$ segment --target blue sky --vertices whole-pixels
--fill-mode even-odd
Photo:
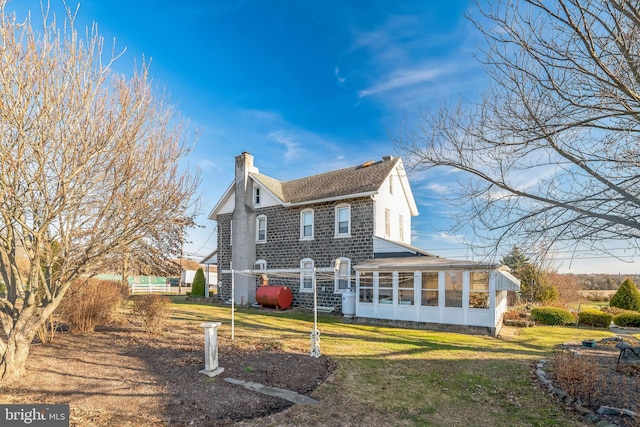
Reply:
[[[459,0],[437,1],[348,1],[266,0],[244,1],[195,0],[188,2],[134,0],[81,1],[76,24],[82,27],[96,21],[108,49],[115,37],[117,49],[128,49],[116,65],[117,70],[130,75],[136,60],[151,58],[151,75],[156,85],[170,95],[171,101],[199,134],[197,145],[187,160],[189,167],[199,167],[203,178],[200,193],[204,207],[197,222],[202,226],[190,232],[185,254],[198,261],[216,247],[215,224],[205,218],[233,179],[233,157],[246,150],[253,154],[261,173],[285,180],[357,164],[389,154],[398,155],[390,138],[418,122],[420,111],[436,107],[441,101],[473,101],[486,83],[482,69],[473,56],[483,44],[478,33],[463,15],[473,7],[472,2]],[[465,258],[470,252],[458,238],[445,232],[457,214],[444,204],[441,194],[452,176],[446,171],[410,176],[420,215],[413,220],[414,244],[444,257]],[[560,271],[626,273],[636,272],[636,264],[617,262],[580,251],[584,258],[568,263],[566,253],[558,255]],[[34,23],[39,23],[40,0],[13,0],[8,7],[23,18],[29,8],[34,11]],[[62,1],[51,0],[52,8],[59,13]]]

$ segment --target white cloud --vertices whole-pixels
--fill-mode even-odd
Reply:
[[[340,75],[340,71],[338,67],[335,67],[334,72],[336,78],[339,84],[341,85],[345,83],[346,79]]]
[[[202,159],[204,160],[200,160],[197,164],[199,169],[206,172],[215,171],[222,171],[222,168],[214,162],[206,159]]]
[[[406,70],[397,70],[384,78],[376,84],[366,89],[359,91],[358,95],[360,98],[369,96],[396,89],[403,89],[407,87],[431,82],[443,74],[445,70],[436,68],[416,68],[418,69]]]
[[[284,146],[286,150],[285,149],[284,157],[286,161],[294,160],[300,158],[304,151],[301,147],[301,143],[297,141],[295,133],[290,131],[279,130],[268,133],[268,139],[276,142]]]

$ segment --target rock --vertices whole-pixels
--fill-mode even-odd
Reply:
[[[538,369],[536,370],[536,374],[537,376],[539,381],[545,385],[550,385],[551,383],[551,381],[546,378],[546,373],[540,369]]]
[[[619,415],[621,414],[620,409],[614,407],[606,406],[602,406],[596,411],[601,415]]]
[[[586,413],[585,418],[586,418],[595,423],[598,422],[599,419],[597,415],[596,415],[592,412],[587,414]]]
[[[615,424],[613,424],[606,420],[600,420],[596,425],[596,427],[617,427],[617,425]]]
[[[559,397],[560,399],[564,399],[568,394],[563,390],[559,388],[555,387],[550,387],[552,393]]]
[[[593,414],[593,411],[592,411],[588,408],[576,403],[574,406],[575,410],[580,414],[583,415]]]

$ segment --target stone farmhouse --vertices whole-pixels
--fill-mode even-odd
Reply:
[[[231,270],[245,273],[234,275],[234,298],[237,304],[247,305],[255,303],[255,290],[260,284],[257,275],[268,278],[268,285],[288,286],[292,290],[294,306],[313,307],[313,285],[315,280],[319,308],[345,313],[361,322],[388,323],[444,330],[497,334],[506,305],[506,290],[519,290],[519,281],[495,264],[482,264],[441,258],[411,245],[411,220],[419,212],[401,159],[388,156],[351,167],[289,181],[280,181],[260,173],[251,154],[245,152],[235,158],[235,178],[209,215],[218,225],[218,244],[217,253],[219,293],[224,300],[231,298]]]

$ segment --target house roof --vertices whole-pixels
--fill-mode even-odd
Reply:
[[[290,181],[282,182],[262,174],[250,174],[253,178],[283,202],[293,205],[314,201],[368,194],[372,194],[377,191],[390,173],[401,159],[389,157],[376,162],[367,162],[363,164],[306,177]]]
[[[374,246],[374,258],[389,258],[411,256],[426,256],[440,258],[440,257],[428,252],[421,248],[401,242],[394,241],[377,236],[373,236]],[[384,246],[378,244],[383,242]],[[389,250],[389,248],[393,248],[393,250]]]
[[[489,269],[497,269],[501,264],[493,263],[480,263],[468,261],[448,259],[432,256],[413,256],[407,257],[374,258],[363,261],[353,267],[358,271],[383,270],[407,271],[433,269],[443,270],[452,269],[464,269],[468,270]]]
[[[215,250],[204,258],[202,260],[200,263],[203,264],[217,264],[217,259],[218,249],[215,249]]]
[[[393,169],[402,164],[401,159],[387,156],[378,161],[370,161],[359,165],[318,174],[289,181],[281,181],[257,172],[253,172],[249,174],[251,178],[280,201],[284,206],[292,206],[318,202],[339,200],[376,194]],[[401,185],[409,203],[413,215],[417,215],[417,209],[406,175],[403,174],[400,178]],[[233,182],[209,215],[209,219],[215,219],[221,208],[236,190]]]

